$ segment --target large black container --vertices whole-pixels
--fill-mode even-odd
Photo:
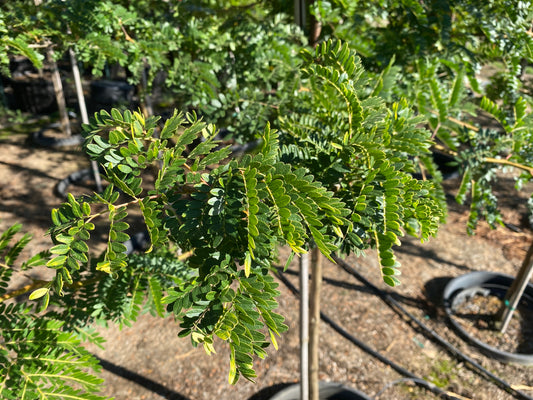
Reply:
[[[103,80],[91,81],[90,88],[91,102],[96,105],[106,108],[111,106],[122,105],[126,105],[132,102],[134,91],[134,87],[126,82],[122,81]]]
[[[498,273],[482,271],[478,271],[460,276],[452,280],[447,284],[443,293],[443,299],[445,311],[448,316],[450,322],[459,335],[476,347],[485,355],[499,361],[507,363],[514,363],[529,366],[533,365],[533,354],[509,353],[495,348],[469,335],[453,317],[455,309],[463,302],[467,301],[472,296],[476,294],[491,294],[503,299],[514,278],[508,275]],[[529,309],[533,309],[533,285],[529,284],[526,289],[521,299],[521,304]]]

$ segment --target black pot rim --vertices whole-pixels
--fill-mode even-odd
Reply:
[[[448,318],[453,327],[459,335],[479,349],[484,354],[496,360],[506,363],[514,363],[527,366],[533,366],[533,354],[513,353],[500,350],[489,345],[473,337],[465,331],[459,323],[453,319],[454,312],[453,308],[454,304],[454,299],[465,290],[478,288],[493,291],[506,291],[513,281],[514,277],[504,274],[486,271],[476,271],[458,277],[451,280],[446,286],[443,293],[443,298],[444,308]],[[525,298],[531,299],[527,303],[529,307],[533,308],[533,285],[528,284],[524,293]]]
[[[319,388],[320,392],[319,397],[322,400],[330,399],[330,396],[337,394],[342,394],[343,398],[353,400],[373,400],[363,393],[340,383],[332,382],[319,382]],[[299,399],[300,392],[299,391],[300,384],[298,382],[287,387],[270,397],[270,400],[288,400]]]

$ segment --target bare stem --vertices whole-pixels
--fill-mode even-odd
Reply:
[[[491,157],[486,157],[482,160],[488,163],[504,165],[511,166],[515,168],[523,170],[533,175],[533,168],[526,165],[514,162],[506,159],[502,159]],[[458,153],[444,146],[437,144],[433,146],[434,148],[447,154],[451,156],[456,156]]]

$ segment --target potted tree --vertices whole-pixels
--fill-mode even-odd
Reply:
[[[228,341],[231,350],[229,380],[254,379],[253,356],[264,357],[268,342],[263,332],[269,334],[271,343],[276,347],[276,336],[287,328],[275,310],[277,291],[270,269],[277,244],[286,244],[297,254],[305,253],[311,241],[327,257],[339,248],[350,251],[377,245],[383,267],[384,280],[397,285],[398,266],[390,249],[403,228],[424,238],[434,233],[443,213],[440,203],[431,195],[432,183],[415,180],[410,174],[409,153],[425,152],[431,143],[429,133],[416,127],[417,120],[403,103],[389,112],[379,100],[361,95],[363,70],[346,45],[326,43],[313,55],[307,52],[306,61],[310,95],[303,98],[307,105],[305,114],[287,116],[281,135],[265,127],[258,153],[233,160],[227,147],[217,148],[215,127],[199,121],[194,114],[183,115],[177,112],[160,126],[156,117],[146,118],[138,112],[101,111],[84,129],[85,151],[102,166],[108,185],[104,193],[78,199],[69,194],[66,204],[52,211],[51,239],[55,242],[49,253],[41,254],[24,263],[25,268],[44,263],[57,272],[53,280],[34,283],[20,291],[7,293],[3,285],[2,334],[11,337],[2,358],[10,366],[0,386],[3,395],[25,399],[37,391],[94,399],[99,381],[79,368],[96,366],[96,361],[74,344],[80,337],[98,342],[98,337],[85,327],[94,320],[111,320],[127,323],[134,322],[146,295],[155,313],[163,316],[165,308],[180,320],[181,336],[190,336],[193,342],[212,354],[214,335]],[[124,243],[129,239],[127,216],[131,207],[139,207],[152,242],[147,254],[136,261],[127,255]],[[87,243],[99,220],[105,224],[108,238],[102,256],[90,257]],[[5,301],[22,292],[29,292],[31,300],[41,299],[43,312],[50,302],[56,306],[41,317],[24,304],[6,306]],[[1,278],[7,284],[17,255],[28,242],[27,236],[8,250]],[[313,157],[322,162],[322,154],[333,158],[329,170],[313,179],[307,168]],[[315,108],[323,94],[341,106],[339,113]],[[153,188],[143,188],[144,170],[159,166]],[[18,323],[32,327],[31,335],[39,335],[39,343],[62,343],[58,346],[44,346],[25,340],[30,331],[16,328]],[[321,120],[328,140],[327,151],[322,152],[316,128]],[[2,247],[7,250],[18,226],[3,235]],[[68,387],[69,375],[74,374],[85,391]],[[315,116],[310,133],[301,129],[302,120]],[[296,158],[294,152],[303,143],[302,152],[312,157]],[[24,358],[28,352],[41,355],[40,361]],[[203,138],[195,148],[184,150],[199,137]],[[63,372],[56,372],[67,363],[71,366]],[[176,245],[184,256],[172,252]],[[384,129],[371,129],[376,122]],[[279,140],[285,141],[280,153]],[[161,134],[153,135],[158,126]]]
[[[531,113],[527,111],[528,107],[526,100],[519,98],[512,108],[512,113],[508,114],[494,102],[484,97],[479,106],[497,121],[499,129],[493,130],[471,126],[456,136],[461,144],[468,143],[467,147],[450,151],[463,166],[463,177],[457,200],[462,203],[466,200],[468,191],[472,192],[468,230],[473,234],[480,216],[484,216],[492,226],[503,225],[504,221],[497,208],[497,199],[492,192],[497,180],[498,170],[511,168],[522,172],[516,176],[518,189],[526,182],[531,181],[533,174],[529,149],[531,141]],[[500,335],[504,334],[515,311],[520,307],[524,319],[531,311],[531,296],[533,288],[529,282],[533,273],[532,255],[533,245],[530,245],[515,278],[492,272],[476,273],[452,280],[444,293],[444,306],[453,324],[460,333],[491,357],[506,362],[515,362],[528,365],[533,364],[533,355],[530,349],[525,352],[499,349],[485,339],[476,338],[452,317],[463,302],[474,300],[490,303],[491,298],[499,304],[497,311],[483,308],[480,317],[489,318],[489,328]]]
[[[429,127],[437,141],[435,149],[453,158],[455,166],[460,170],[462,178],[457,191],[456,199],[460,204],[470,202],[470,212],[467,224],[467,232],[473,235],[480,219],[485,219],[492,228],[505,225],[498,207],[498,200],[494,189],[502,172],[513,170],[516,188],[520,189],[532,179],[531,156],[531,117],[529,101],[518,96],[519,77],[511,73],[502,73],[508,78],[498,82],[500,98],[490,99],[487,94],[478,98],[472,96],[482,90],[477,76],[469,76],[468,70],[458,63],[433,60],[418,64],[418,82],[412,90],[417,96],[418,110],[428,116]],[[498,298],[498,312],[488,311],[490,315],[484,315],[493,331],[503,333],[524,292],[529,292],[528,283],[531,277],[531,248],[526,253],[515,279],[492,272],[462,277],[452,282],[444,294],[446,311],[451,317],[461,301],[473,298],[475,294],[484,293]],[[507,351],[501,351],[470,336],[461,325],[452,320],[452,324],[486,353],[502,361],[513,361],[531,364],[530,354],[513,354]],[[513,61],[508,68],[512,71],[518,71],[523,58],[511,57]],[[525,309],[530,309],[527,297],[522,298]],[[488,290],[493,284],[499,287]],[[489,94],[497,91],[486,89]],[[437,171],[429,171],[432,175]]]
[[[467,230],[473,234],[478,220],[484,217],[493,228],[503,224],[492,188],[502,170],[515,169],[517,189],[532,178],[530,101],[522,98],[527,66],[531,63],[531,5],[527,3],[500,4],[471,2],[415,4],[392,0],[377,5],[372,2],[360,2],[356,5],[335,4],[329,8],[317,1],[313,9],[316,16],[322,21],[323,35],[341,38],[352,44],[363,56],[366,67],[376,71],[386,66],[380,95],[389,101],[399,96],[416,99],[418,112],[425,115],[437,144],[433,149],[455,159],[463,177],[457,198],[462,203],[469,201],[471,209]],[[452,297],[471,284],[473,292],[479,287],[498,285],[499,310],[489,317],[494,332],[503,332],[522,296],[522,306],[528,308],[531,272],[531,247],[527,252],[515,278],[501,277],[502,282],[493,282],[495,273],[488,273],[486,279],[480,274],[452,282],[445,295],[447,311],[451,314],[454,304]],[[513,354],[502,354],[495,349],[488,350],[485,345],[484,351],[505,360],[517,360]],[[530,363],[529,354],[515,355],[523,363]],[[427,169],[425,175],[440,176],[439,170]],[[470,297],[457,296],[456,301]],[[493,118],[487,122],[487,115]]]
[[[358,253],[369,247],[378,248],[384,281],[393,287],[398,284],[399,266],[393,255],[392,246],[399,243],[398,237],[405,232],[427,239],[436,229],[444,214],[444,208],[433,182],[414,179],[412,175],[418,168],[414,160],[426,154],[430,146],[430,133],[418,127],[420,119],[415,117],[405,102],[394,103],[391,111],[386,109],[383,100],[375,97],[357,56],[347,46],[340,43],[325,42],[317,46],[315,52],[304,52],[304,88],[299,110],[283,117],[281,123],[282,159],[293,164],[303,165],[349,206],[353,230],[344,232],[338,241],[339,251],[345,253]],[[318,398],[317,373],[318,369],[317,350],[318,346],[316,333],[319,320],[320,255],[314,253],[312,265],[313,289],[310,297],[313,322],[310,337],[314,338],[310,353],[310,365],[315,374],[310,377],[310,398]],[[428,214],[430,203],[434,212]],[[374,83],[373,89],[379,86],[379,81]],[[420,201],[419,195],[423,195],[426,200]],[[396,159],[398,163],[388,163]]]

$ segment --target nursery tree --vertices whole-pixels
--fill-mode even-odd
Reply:
[[[45,314],[39,314],[27,303],[5,305],[5,301],[22,292],[5,292],[17,255],[30,239],[26,236],[13,243],[19,225],[8,230],[2,238],[5,262],[1,271],[3,284],[1,365],[3,371],[0,392],[4,398],[101,398],[95,394],[101,381],[81,369],[98,365],[79,345],[79,340],[101,341],[90,325],[96,321],[111,321],[128,325],[135,321],[145,300],[155,315],[173,314],[181,326],[179,336],[190,336],[193,342],[213,354],[215,335],[228,342],[231,350],[229,380],[234,383],[241,377],[254,379],[253,356],[265,357],[269,340],[276,347],[276,336],[287,329],[276,310],[277,285],[271,272],[278,244],[289,246],[296,255],[308,251],[308,243],[314,243],[326,257],[340,249],[349,252],[377,246],[385,281],[397,285],[398,266],[393,257],[392,246],[403,232],[418,234],[424,239],[434,233],[443,214],[441,203],[433,197],[434,186],[411,177],[417,165],[412,159],[426,152],[430,143],[430,133],[420,129],[406,104],[400,104],[389,110],[372,94],[358,60],[345,45],[328,43],[305,57],[306,86],[302,86],[302,110],[287,117],[279,134],[267,126],[260,135],[262,143],[256,154],[233,158],[229,148],[218,146],[215,127],[198,120],[195,115],[176,113],[162,124],[157,116],[146,118],[138,112],[101,111],[84,128],[84,150],[103,167],[107,187],[104,192],[77,199],[70,194],[66,203],[52,211],[52,226],[49,231],[54,247],[22,264],[23,270],[42,263],[57,271],[54,279],[25,287],[32,300],[41,299],[41,311],[54,304]],[[140,209],[150,236],[150,247],[145,255],[127,255],[124,243],[129,239],[128,217],[132,208]],[[99,256],[90,256],[90,237],[100,223],[107,229],[106,250]],[[157,168],[154,184],[151,188],[144,185],[145,172]],[[330,166],[321,173],[311,165],[313,159]],[[72,381],[79,381],[83,387],[70,388]]]
[[[429,132],[418,127],[422,119],[415,117],[404,101],[393,104],[391,109],[387,109],[383,100],[377,96],[382,85],[381,80],[372,81],[362,68],[360,59],[346,46],[339,43],[324,42],[313,52],[303,51],[303,86],[308,89],[301,91],[298,110],[281,118],[282,159],[292,164],[303,165],[349,207],[354,230],[345,233],[338,243],[340,252],[360,254],[369,247],[377,247],[384,281],[391,286],[399,284],[400,265],[394,258],[392,247],[400,243],[398,237],[406,233],[419,236],[423,241],[435,232],[444,215],[444,203],[440,189],[433,182],[416,180],[412,176],[423,162],[431,162],[427,156],[431,142]],[[310,398],[318,398],[318,336],[320,284],[321,278],[319,253],[315,252],[312,262],[312,290],[310,295],[311,321],[309,344],[310,374]]]
[[[3,301],[24,292],[54,307],[39,313],[28,304],[0,304],[1,332],[0,363],[2,371],[0,394],[7,398],[100,398],[96,393],[101,382],[83,368],[100,368],[78,343],[82,340],[101,340],[89,327],[96,321],[113,321],[125,326],[134,322],[144,302],[156,316],[172,312],[181,325],[180,333],[212,353],[214,335],[228,341],[231,350],[230,382],[242,377],[253,379],[252,357],[266,355],[267,333],[272,341],[287,328],[275,310],[277,291],[271,268],[278,245],[287,245],[298,255],[315,245],[327,257],[331,252],[358,253],[372,246],[378,250],[385,282],[398,285],[399,267],[391,250],[405,232],[427,240],[444,216],[442,195],[438,186],[413,176],[439,175],[428,154],[434,138],[461,162],[465,173],[459,199],[472,192],[471,229],[482,214],[492,223],[500,222],[491,188],[497,167],[513,166],[525,171],[517,183],[531,179],[531,135],[527,101],[519,98],[521,68],[531,57],[531,2],[418,2],[404,1],[359,2],[315,1],[311,10],[323,27],[322,38],[341,37],[357,50],[370,73],[363,71],[360,60],[345,46],[328,42],[296,58],[305,38],[281,12],[292,14],[282,2],[211,1],[175,3],[155,0],[132,1],[45,1],[37,10],[29,0],[10,3],[0,10],[1,51],[0,64],[6,69],[9,53],[23,53],[39,66],[42,38],[51,41],[59,58],[71,46],[97,77],[107,63],[116,62],[128,69],[133,84],[148,70],[148,84],[160,69],[168,70],[167,83],[177,98],[174,103],[220,123],[242,140],[259,139],[263,142],[256,154],[235,158],[215,140],[216,129],[191,114],[176,113],[165,122],[130,111],[99,113],[84,130],[86,152],[103,167],[107,190],[79,200],[70,195],[67,202],[52,213],[52,249],[19,265],[23,270],[43,263],[58,271],[51,282],[37,282],[16,292],[6,290],[17,256],[30,238],[14,239],[21,226],[9,228],[0,241],[5,261],[0,271]],[[502,130],[479,129],[465,118],[465,111],[477,112],[477,103],[467,101],[466,93],[481,91],[475,74],[483,62],[503,61],[504,71],[494,78],[480,107],[494,115]],[[131,233],[127,223],[131,208],[139,208],[150,234],[151,246],[147,254],[126,255],[124,244]],[[106,250],[100,256],[88,254],[96,224],[107,225]],[[148,188],[143,178],[157,167],[154,186]],[[405,96],[426,116],[417,118]],[[277,133],[267,126],[268,120],[280,128]],[[429,132],[420,127],[427,120]]]
[[[533,138],[531,102],[520,96],[514,103],[505,102],[500,105],[484,96],[476,107],[465,95],[466,91],[460,70],[451,87],[438,79],[433,70],[426,79],[430,99],[427,103],[423,101],[419,102],[421,110],[434,106],[434,116],[429,121],[436,137],[440,139],[439,150],[453,157],[462,175],[462,179],[456,198],[459,203],[470,203],[470,212],[467,224],[467,232],[474,234],[479,221],[483,219],[493,228],[504,225],[495,190],[503,172],[512,171],[516,189],[521,190],[526,183],[533,181],[533,161],[532,142]],[[531,262],[532,246],[530,246],[515,280],[502,302],[502,306],[496,317],[494,325],[504,331],[532,274],[533,266]],[[471,120],[453,118],[454,111],[470,109],[474,116]],[[491,124],[479,124],[475,117],[482,113],[490,118]],[[533,211],[532,193],[527,203],[530,218]],[[449,90],[450,96],[443,95]]]
[[[531,138],[531,100],[526,78],[527,67],[532,61],[533,37],[530,30],[533,25],[533,5],[531,1],[509,2],[486,1],[482,3],[465,0],[420,3],[408,1],[387,0],[379,2],[359,2],[353,4],[339,1],[315,1],[312,11],[323,24],[323,37],[338,37],[347,41],[362,54],[364,64],[371,70],[379,72],[384,66],[381,95],[389,102],[401,96],[416,100],[417,111],[426,116],[430,129],[437,140],[434,150],[454,157],[463,177],[457,201],[470,203],[470,214],[467,226],[468,233],[473,233],[479,219],[483,218],[493,227],[503,224],[494,190],[502,170],[515,170],[517,190],[532,179]],[[523,289],[529,280],[532,269],[530,248],[514,283],[505,297],[495,325],[504,330]],[[430,168],[428,172],[437,177],[441,172]],[[493,119],[490,123],[485,123],[487,115]],[[533,211],[530,199],[529,214]]]

